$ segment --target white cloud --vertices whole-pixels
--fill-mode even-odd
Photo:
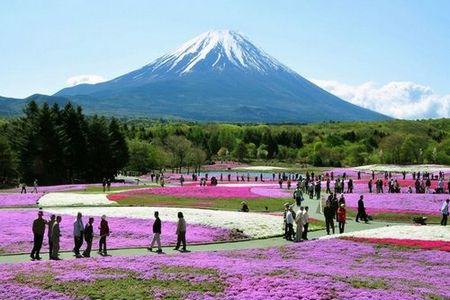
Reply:
[[[323,80],[313,79],[312,82],[333,94],[343,99],[352,103],[396,118],[407,119],[433,118],[450,117],[450,94],[444,95],[438,95],[429,87],[412,82],[400,81],[398,82],[394,81],[381,86],[369,81],[359,85],[350,85],[331,80]]]
[[[69,86],[74,86],[80,84],[93,84],[102,82],[107,80],[105,78],[99,75],[91,74],[82,74],[84,75],[79,75],[73,76],[67,79],[66,84]]]

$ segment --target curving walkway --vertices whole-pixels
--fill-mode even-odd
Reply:
[[[282,246],[293,243],[285,240],[281,237],[273,237],[271,238],[259,239],[240,241],[205,244],[187,246],[190,251],[212,251],[233,250],[237,250],[255,248],[261,248]],[[393,225],[398,225],[398,223],[374,222],[370,222],[369,224],[357,223],[353,220],[348,219],[346,226],[346,232],[350,232],[362,230],[378,228]],[[124,249],[119,249],[109,250],[109,254],[116,256],[145,255],[157,255],[153,252],[149,252],[146,248],[128,248]],[[0,263],[14,263],[30,261],[30,258],[28,254],[14,254],[12,255],[0,255]],[[319,201],[306,199],[303,205],[310,207],[310,217],[318,219],[322,221],[323,217],[319,209]],[[316,239],[327,235],[325,230],[317,230],[319,231],[309,232],[308,235],[309,239]],[[73,252],[61,252],[61,258],[66,259],[74,259]],[[172,250],[172,247],[163,247],[164,254],[175,254],[180,252]],[[42,252],[42,256],[44,260],[47,259],[46,253]],[[92,255],[94,257],[98,256],[97,252],[93,250]],[[98,248],[97,247],[96,241],[94,241],[94,249]]]

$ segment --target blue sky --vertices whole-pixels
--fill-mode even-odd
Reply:
[[[211,29],[232,29],[240,31],[270,54],[305,77],[352,102],[376,101],[381,96],[365,95],[367,86],[377,95],[383,95],[383,88],[391,91],[391,82],[408,82],[406,98],[424,94],[435,97],[434,102],[447,101],[443,115],[448,116],[450,92],[450,1],[359,0],[313,1],[139,1],[4,1],[0,5],[0,96],[23,97],[37,92],[51,94],[66,86],[69,78],[84,74],[97,75],[106,79],[111,79],[148,63],[196,35]]]

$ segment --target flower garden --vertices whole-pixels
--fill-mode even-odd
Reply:
[[[450,299],[450,292],[445,287],[450,276],[450,228],[437,225],[413,225],[410,217],[416,215],[429,216],[433,222],[439,218],[441,205],[450,194],[410,194],[405,192],[412,179],[403,180],[398,167],[389,166],[402,187],[401,193],[369,193],[367,187],[372,169],[364,167],[333,169],[335,177],[345,174],[355,180],[354,194],[344,194],[348,209],[348,230],[345,234],[326,236],[318,201],[305,196],[304,205],[310,205],[310,241],[292,243],[282,240],[283,226],[282,208],[285,202],[294,203],[292,194],[297,182],[292,182],[292,189],[281,188],[271,179],[264,182],[221,182],[216,186],[201,186],[196,182],[186,181],[183,187],[174,175],[168,176],[167,187],[114,184],[111,192],[103,193],[101,185],[74,185],[42,187],[37,194],[20,194],[11,189],[0,194],[0,216],[4,221],[0,235],[0,259],[12,254],[27,257],[32,245],[31,225],[40,206],[46,219],[52,214],[62,216],[61,231],[61,250],[70,252],[73,247],[73,222],[77,213],[82,212],[85,223],[90,215],[94,218],[94,250],[98,242],[98,225],[103,214],[107,216],[111,230],[108,242],[108,249],[121,249],[121,255],[109,257],[95,257],[88,259],[14,263],[14,268],[9,264],[0,264],[0,299],[227,299]],[[194,248],[192,253],[174,254],[166,247],[175,245],[177,214],[183,211],[187,224],[188,248]],[[159,211],[162,222],[161,240],[167,255],[152,255],[145,249],[152,240],[153,211]],[[368,225],[354,223],[351,210],[356,210],[359,195],[364,195],[366,210],[375,220]],[[238,212],[243,200],[250,208],[250,213]],[[393,216],[389,224],[377,223],[387,214]],[[375,166],[377,177],[384,177],[383,168]],[[124,249],[134,250],[131,255],[124,255]],[[239,248],[240,243],[251,243],[249,247]],[[48,250],[47,240],[44,239],[43,251]],[[358,171],[362,172],[360,181],[356,178]]]
[[[0,292],[2,298],[20,298],[95,299],[99,298],[122,299],[150,298],[163,299],[370,299],[445,299],[450,297],[450,291],[444,287],[448,284],[450,252],[411,249],[406,251],[393,247],[381,247],[377,245],[340,239],[330,239],[297,244],[276,248],[211,252],[201,252],[179,255],[114,257],[56,262],[39,262],[16,264],[14,269],[7,265],[0,266]]]

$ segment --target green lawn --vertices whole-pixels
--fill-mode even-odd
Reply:
[[[143,194],[136,194],[121,200],[117,201],[118,204],[124,206],[170,206],[196,208],[207,208],[225,210],[231,210],[236,211],[240,209],[242,201],[247,201],[250,211],[265,212],[263,211],[274,212],[279,212],[283,210],[283,204],[290,201],[292,202],[292,199],[288,198],[257,198],[253,199],[231,198],[222,199],[220,198],[181,198],[177,197]]]
[[[143,185],[133,186],[123,185],[125,186],[112,187],[111,186],[110,191],[106,191],[106,193],[115,192],[113,191],[132,190],[153,187],[155,186],[149,185]],[[88,186],[87,188],[82,190],[68,191],[66,192],[85,193],[103,193],[103,187],[101,186]]]

